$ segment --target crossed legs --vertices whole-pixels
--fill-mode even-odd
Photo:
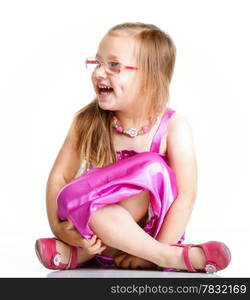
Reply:
[[[98,237],[108,246],[114,249],[117,249],[152,262],[157,265],[163,267],[175,267],[176,263],[168,258],[173,256],[173,250],[179,250],[159,242],[146,233],[137,223],[139,221],[144,217],[147,211],[149,203],[149,196],[148,192],[143,192],[116,204],[108,205],[97,211],[93,214],[90,220],[89,225]],[[185,268],[183,264],[180,265]]]
[[[161,267],[166,267],[187,270],[182,257],[183,251],[181,247],[170,246],[159,242],[146,233],[137,223],[139,221],[144,217],[149,205],[149,197],[148,192],[144,192],[116,204],[108,205],[97,211],[93,214],[90,220],[89,225],[98,237],[108,246],[114,249],[118,249],[135,256],[140,257]],[[200,269],[204,266],[205,258],[203,251],[197,247],[191,248],[189,253],[192,264],[195,268]]]
[[[117,203],[116,204],[127,210],[134,220],[140,227],[144,227],[146,223],[147,214],[150,201],[149,194],[146,190],[136,195],[125,200],[121,201]],[[120,250],[109,246],[102,252],[102,255],[105,255],[110,257],[114,257],[116,253]]]
[[[125,229],[127,225],[119,225],[119,221],[116,225],[114,218],[118,221],[120,217],[125,220],[128,218],[130,222],[134,222],[131,224],[135,225],[143,231],[139,226],[144,226],[146,220],[149,203],[149,194],[146,190],[136,195],[125,200],[121,201],[116,204],[106,206],[100,209],[93,214],[90,220],[89,225],[93,231],[103,242],[107,247],[102,253],[102,254],[110,257],[114,257],[119,251],[119,249],[125,252],[125,250],[118,247],[111,241],[111,244],[108,239],[109,236],[113,235],[113,231],[115,227],[120,228],[124,228],[126,232],[126,236],[131,234]],[[64,259],[63,263],[67,263],[70,251],[69,247],[62,242],[58,241],[57,246],[59,252],[64,253],[63,258]],[[78,248],[77,259],[79,265],[89,260],[95,256],[87,255],[84,250]],[[103,226],[103,224],[110,225],[108,226]],[[138,226],[136,222],[138,222]]]
[[[136,257],[140,257],[161,267],[166,267],[186,270],[182,256],[183,249],[179,247],[170,246],[159,242],[146,233],[138,224],[145,215],[148,208],[149,200],[147,193],[141,193],[116,204],[108,205],[100,209],[93,214],[90,220],[89,225],[93,231],[109,248],[101,253],[113,258],[119,249]],[[198,247],[192,247],[189,252],[190,260],[194,268],[199,269],[203,268],[205,260],[203,251]],[[82,250],[78,250],[78,255],[77,260],[79,265],[80,264],[87,261],[94,256],[90,257]],[[58,246],[60,253],[69,251],[69,246],[59,241]]]

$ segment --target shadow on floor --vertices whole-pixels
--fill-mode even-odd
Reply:
[[[90,267],[92,268],[82,268],[71,270],[67,270],[53,271],[47,274],[46,278],[123,278],[148,278],[146,277],[153,278],[211,278],[221,278],[216,274],[197,273],[185,272],[176,272],[154,271],[132,270],[126,270],[106,268]]]

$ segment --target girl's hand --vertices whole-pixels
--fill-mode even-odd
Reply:
[[[82,237],[80,233],[76,230],[73,224],[69,219],[68,221],[64,221],[59,223],[56,232],[57,230],[57,234],[56,236],[61,240],[67,244],[72,246],[81,247],[86,253],[90,255],[101,254],[107,247],[107,246],[103,244],[101,240],[95,235],[92,236],[90,240],[88,240]]]
[[[117,266],[124,269],[135,269],[152,270],[157,268],[157,265],[153,263],[138,257],[122,252],[123,253],[119,253],[114,257],[114,261],[116,265]]]

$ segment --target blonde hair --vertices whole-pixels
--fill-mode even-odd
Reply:
[[[137,23],[122,23],[111,28],[106,35],[124,35],[135,38],[136,44],[136,57],[138,66],[142,69],[142,83],[140,93],[144,98],[147,115],[154,116],[163,111],[166,107],[169,100],[169,87],[173,73],[176,54],[176,48],[170,36],[154,25],[136,22]],[[81,161],[85,160],[85,165],[84,172],[91,167],[102,167],[114,162],[117,160],[113,142],[113,134],[114,130],[111,125],[111,120],[114,115],[113,111],[104,110],[99,107],[97,98],[94,98],[90,103],[75,113],[70,131],[74,135],[76,149]]]

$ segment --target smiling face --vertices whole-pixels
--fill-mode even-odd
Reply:
[[[103,64],[92,73],[92,81],[97,97],[99,106],[104,110],[119,111],[132,110],[139,109],[142,104],[139,95],[140,90],[141,74],[140,70],[122,68],[120,73],[114,74],[107,73],[104,68]],[[101,63],[114,62],[113,67],[117,62],[127,66],[137,67],[136,58],[136,42],[134,38],[128,36],[118,35],[106,35],[101,41],[99,45],[96,57]],[[100,86],[105,86],[112,87],[112,92],[101,91]]]

